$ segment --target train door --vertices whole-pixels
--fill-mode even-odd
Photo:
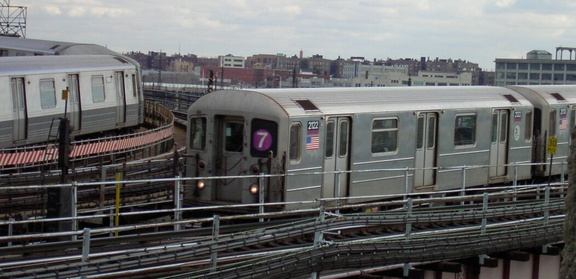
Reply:
[[[115,79],[117,107],[117,114],[116,120],[117,124],[121,124],[125,123],[126,119],[126,106],[125,85],[123,72],[115,72]]]
[[[13,107],[13,141],[23,140],[27,138],[27,118],[25,89],[24,82],[24,78],[11,78],[11,91]]]
[[[68,98],[69,114],[68,116],[72,130],[72,131],[76,131],[81,130],[81,120],[80,122],[81,116],[80,95],[79,78],[78,74],[69,74],[68,77]]]
[[[433,112],[418,113],[417,126],[417,131],[414,178],[414,187],[428,186],[436,184],[436,172],[437,162],[436,158],[437,152],[437,142],[438,126],[437,128],[438,117],[437,113]]]
[[[324,170],[327,174],[324,174],[322,189],[322,197],[326,198],[335,197],[342,197],[348,195],[349,173],[335,174],[330,172],[337,171],[350,171],[350,141],[351,121],[349,117],[330,117],[326,123],[325,136],[325,151]]]
[[[214,168],[216,176],[234,176],[241,175],[244,170],[245,152],[244,148],[245,130],[244,120],[242,117],[224,116],[216,116],[216,124],[217,130],[214,136],[216,142],[214,145],[215,164]],[[241,179],[220,179],[214,180],[216,200],[235,202],[242,202],[242,186],[247,182]]]
[[[490,152],[490,165],[491,165],[489,174],[491,178],[506,175],[506,170],[508,143],[509,112],[508,110],[501,109],[493,110],[492,117],[492,134]]]

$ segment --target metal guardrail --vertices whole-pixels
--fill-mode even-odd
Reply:
[[[281,278],[315,272],[323,268],[362,267],[377,260],[380,264],[389,264],[462,257],[512,249],[517,249],[543,245],[561,240],[563,214],[559,213],[564,207],[564,200],[558,196],[566,190],[566,185],[553,183],[549,185],[530,185],[498,187],[500,191],[457,197],[453,197],[454,191],[437,192],[446,196],[423,198],[396,196],[399,200],[377,202],[369,205],[398,205],[398,210],[358,214],[337,214],[325,211],[323,206],[305,211],[256,214],[237,216],[216,216],[208,218],[184,219],[178,213],[203,209],[180,207],[176,196],[174,209],[110,214],[97,214],[90,217],[108,217],[141,214],[170,213],[174,216],[172,220],[150,224],[130,225],[106,228],[77,230],[57,233],[0,237],[0,243],[16,241],[36,241],[59,237],[83,238],[81,257],[69,256],[62,265],[51,259],[45,259],[52,262],[41,267],[3,274],[17,276],[54,272],[60,276],[81,276],[87,274],[123,276],[148,271],[168,270],[180,266],[205,266],[207,261],[211,263],[209,268],[196,270],[184,276],[188,278],[202,277],[217,278],[224,276],[252,276],[263,273]],[[90,236],[162,226],[172,226],[174,231],[181,230],[184,224],[211,222],[213,226],[212,237],[193,240],[177,244],[169,244],[103,255],[90,255]],[[219,234],[219,221],[281,217],[285,214],[313,213],[318,217],[255,231]],[[230,258],[218,254],[229,250],[297,236],[310,233],[315,236],[313,245],[293,249],[288,247],[269,252],[246,255],[241,264],[229,263]],[[325,236],[342,229],[389,225],[404,224],[405,232],[385,236],[338,242],[325,241]],[[412,231],[412,224],[419,222],[446,221],[482,220],[479,225],[467,225],[451,228],[437,228],[425,231]],[[515,216],[526,213],[543,215],[532,219],[487,223],[488,218]],[[528,201],[511,202],[516,195],[539,197]],[[174,182],[175,192],[179,192],[181,184],[185,179],[161,179]],[[89,216],[69,218],[59,218],[43,221],[76,221]],[[467,207],[447,205],[456,203],[461,197],[467,200]],[[20,263],[0,263],[0,267],[6,271]],[[445,207],[415,207],[435,203],[445,203]],[[13,225],[25,221],[2,221],[0,226]],[[58,185],[74,187],[89,186],[93,183],[79,183],[70,185]],[[41,220],[30,220],[26,222],[41,222]],[[171,237],[167,231],[166,240]],[[335,256],[339,261],[331,261]]]
[[[218,211],[234,209],[259,208],[258,213],[223,217],[227,220],[254,219],[274,218],[292,215],[317,214],[322,207],[337,213],[341,210],[363,209],[375,207],[406,207],[407,200],[411,198],[414,205],[452,202],[458,202],[459,204],[485,202],[483,195],[469,195],[475,193],[489,192],[489,197],[515,201],[528,191],[538,192],[537,199],[545,199],[545,190],[550,189],[564,198],[567,183],[563,178],[558,182],[547,184],[518,185],[515,183],[508,186],[498,186],[482,188],[468,187],[463,182],[461,188],[457,186],[452,190],[410,193],[403,193],[373,196],[323,198],[306,201],[267,203],[239,204],[187,207],[183,206],[182,197],[185,184],[194,185],[196,180],[241,179],[252,179],[256,178],[263,183],[267,178],[280,176],[281,175],[252,175],[212,177],[180,177],[153,179],[136,179],[132,180],[77,182],[66,184],[15,186],[4,186],[0,188],[0,194],[7,196],[11,193],[15,193],[30,190],[52,188],[71,188],[75,194],[84,188],[91,189],[95,187],[102,187],[118,185],[167,183],[174,184],[173,193],[179,193],[166,201],[173,203],[173,209],[168,209],[145,211],[121,212],[112,214],[82,215],[91,212],[78,212],[73,214],[72,218],[62,218],[78,222],[86,219],[97,218],[113,218],[125,216],[141,216],[162,213],[172,216],[173,223],[151,224],[138,228],[146,228],[162,226],[173,226],[178,229],[181,225],[199,222],[198,220],[187,221],[182,219],[182,213],[205,211]],[[40,219],[33,220],[11,221],[0,221],[0,226],[21,225],[32,223],[62,221],[58,219]],[[271,208],[276,208],[280,205],[300,205],[309,209],[274,212]],[[315,172],[285,175],[320,175],[331,174],[337,176],[343,173],[339,171],[333,172]],[[113,228],[113,230],[124,231],[131,231],[134,227],[120,228]],[[378,169],[380,170],[364,170],[360,172],[373,171],[383,172],[397,170]],[[98,208],[100,212],[110,211],[114,207]],[[368,200],[374,201],[355,204],[353,200]],[[76,208],[77,199],[73,195],[72,208]],[[41,237],[50,237],[50,234],[42,234]],[[467,169],[467,167],[455,167],[455,169]],[[416,198],[427,195],[432,198]],[[71,236],[79,232],[72,232]],[[38,236],[29,235],[33,238]],[[347,171],[351,173],[356,171]]]

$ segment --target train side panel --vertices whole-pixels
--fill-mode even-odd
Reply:
[[[283,208],[289,209],[315,206],[314,200],[323,199],[329,204],[335,204],[335,198],[346,198],[339,203],[367,201],[366,196],[423,192],[483,186],[495,183],[509,183],[512,179],[530,179],[530,166],[516,166],[516,164],[529,163],[531,158],[533,106],[519,94],[506,88],[465,88],[342,89],[259,91],[217,91],[203,97],[189,108],[189,159],[187,175],[198,177],[217,176],[186,191],[190,201],[197,203],[217,203],[228,204],[257,202],[259,193],[250,192],[257,179],[238,177],[225,180],[219,176],[264,173],[286,175],[265,180],[263,201],[296,202]]]
[[[120,128],[137,126],[142,120],[142,97],[138,67],[119,57],[105,56],[91,56],[53,57],[13,57],[3,58],[0,73],[5,82],[5,95],[9,101],[2,104],[6,107],[0,117],[0,128],[3,132],[0,138],[0,148],[45,142],[49,139],[49,135],[56,135],[58,124],[58,118],[64,117],[65,110],[72,126],[72,135],[82,135]],[[61,98],[63,90],[68,90],[68,103]],[[13,65],[18,61],[23,61],[13,70],[8,64]],[[49,132],[52,125],[53,132]]]
[[[286,166],[286,174],[285,191],[284,200],[290,202],[313,201],[317,199],[326,197],[323,191],[323,165],[324,161],[326,125],[321,115],[316,114],[305,117],[295,117],[290,119],[289,130],[289,136],[285,138],[280,138],[281,146],[285,146],[287,151]],[[293,204],[286,207],[288,209],[307,207],[311,207],[311,204]]]

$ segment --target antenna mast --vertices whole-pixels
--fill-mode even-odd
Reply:
[[[10,6],[10,0],[0,0],[0,36],[4,36],[19,37],[26,38],[26,27],[27,7],[19,6]]]

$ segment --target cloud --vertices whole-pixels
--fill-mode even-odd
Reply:
[[[545,49],[552,52],[555,46],[576,46],[576,17],[576,2],[572,0],[399,0],[313,0],[219,0],[215,1],[185,0],[160,1],[148,0],[105,1],[101,0],[13,0],[20,5],[28,7],[28,37],[33,38],[104,44],[117,51],[139,50],[144,52],[161,50],[171,53],[178,52],[214,56],[231,53],[236,55],[247,56],[258,53],[286,53],[291,56],[303,49],[306,55],[319,53],[328,58],[359,56],[378,58],[433,57],[463,59],[478,63],[485,68],[493,68],[494,58],[505,58],[509,54],[524,54],[533,49]]]
[[[516,2],[516,0],[500,0],[496,1],[496,6],[501,7],[509,7],[513,6]]]
[[[61,15],[62,13],[58,6],[49,6],[51,5],[43,7],[43,10],[47,12],[48,14],[53,15]]]

